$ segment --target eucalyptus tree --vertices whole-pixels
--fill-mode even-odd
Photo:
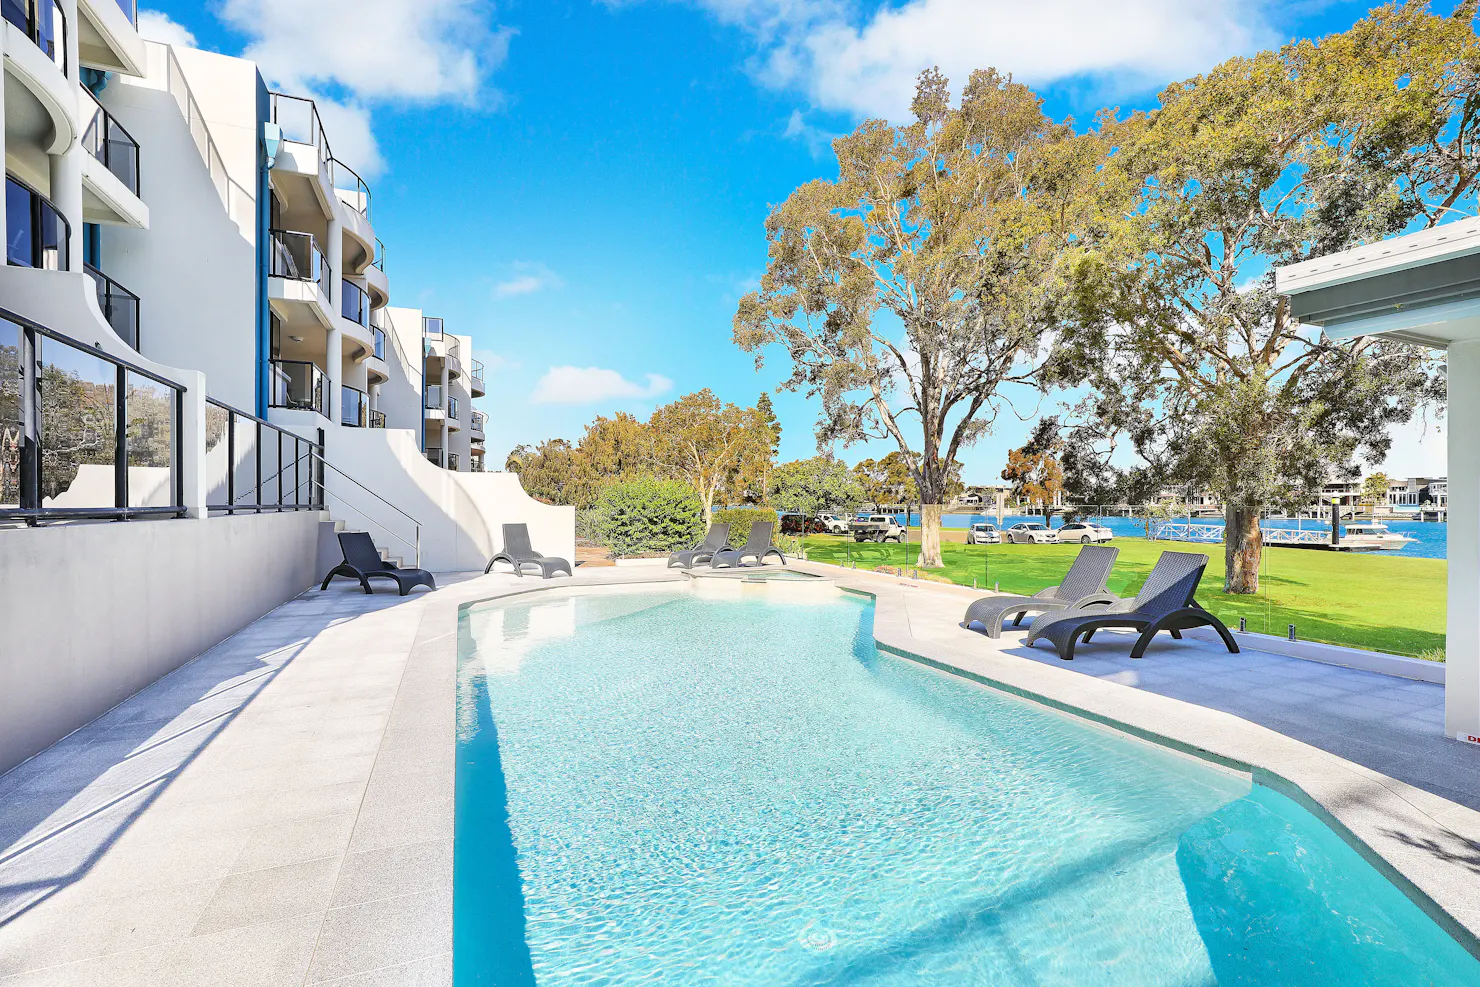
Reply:
[[[909,467],[922,503],[923,527],[920,566],[941,566],[940,517],[948,486],[948,465],[990,430],[1004,403],[1003,385],[1046,383],[1057,260],[1096,201],[1094,165],[1104,156],[1097,135],[1076,135],[1070,125],[1051,121],[1031,89],[989,69],[973,73],[953,108],[947,81],[936,69],[920,74],[908,125],[869,120],[833,143],[839,175],[803,185],[772,211],[767,221],[768,265],[758,290],[742,298],[734,319],[734,341],[761,363],[768,348],[778,343],[792,363],[785,387],[819,397],[818,448],[878,438],[895,443]]]
[[[1418,226],[1431,226],[1474,207],[1480,164],[1480,52],[1473,27],[1475,3],[1469,0],[1451,17],[1432,16],[1420,2],[1382,7],[1344,33],[1224,62],[1206,74],[1166,88],[1155,111],[1103,126],[1102,135],[1115,149],[1105,167],[1105,187],[1126,193],[1122,220],[1105,226],[1076,260],[1075,305],[1083,363],[1101,370],[1079,431],[1130,437],[1147,473],[1167,482],[1207,485],[1225,503],[1225,592],[1256,593],[1261,555],[1260,513],[1271,506],[1311,504],[1325,483],[1381,461],[1389,447],[1388,428],[1443,397],[1442,367],[1432,353],[1378,337],[1336,341],[1293,318],[1274,284],[1273,269]]]

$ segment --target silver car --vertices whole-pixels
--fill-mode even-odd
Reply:
[[[1058,534],[1040,522],[1019,522],[1008,528],[1005,533],[1009,542],[1015,544],[1053,544],[1058,542]]]
[[[1105,526],[1087,522],[1073,522],[1062,526],[1057,531],[1059,543],[1068,543],[1077,542],[1084,544],[1109,542],[1115,537],[1112,530]]]
[[[989,523],[974,523],[969,527],[966,537],[966,544],[970,545],[983,544],[1001,544],[1001,535],[994,525]]]

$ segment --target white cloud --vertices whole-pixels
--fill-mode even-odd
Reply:
[[[593,367],[557,366],[550,369],[536,384],[532,402],[540,404],[589,404],[613,400],[637,400],[654,398],[670,390],[674,383],[663,375],[651,373],[645,375],[646,385],[628,380],[615,370]]]
[[[1016,0],[907,0],[901,3],[853,0],[688,0],[724,22],[742,27],[754,36],[760,53],[754,71],[767,85],[804,90],[817,108],[906,121],[917,73],[938,65],[959,89],[973,69],[993,67],[1039,87],[1068,79],[1086,79],[1109,96],[1140,91],[1205,70],[1227,56],[1280,41],[1267,16],[1268,0],[1061,0],[1029,4]]]
[[[473,354],[474,358],[482,362],[486,373],[490,373],[505,369],[517,369],[521,366],[517,361],[513,361],[503,355],[487,349],[474,349]]]
[[[511,275],[494,286],[494,295],[498,298],[505,298],[534,293],[549,288],[557,288],[563,286],[563,282],[558,275],[543,264],[534,262],[516,262],[510,265]]]
[[[359,102],[342,102],[303,91],[304,95],[314,99],[335,157],[346,163],[364,178],[369,179],[381,174],[384,164],[371,124],[371,111]]]
[[[139,10],[138,15],[137,33],[144,39],[166,44],[178,45],[184,47],[196,47],[196,40],[193,34],[186,28],[161,12],[150,10]]]
[[[822,156],[830,147],[832,142],[838,135],[827,131],[807,122],[801,109],[794,109],[782,134],[783,138],[797,140],[803,143],[814,158]]]

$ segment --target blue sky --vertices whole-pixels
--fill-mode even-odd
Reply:
[[[489,465],[500,464],[511,446],[557,435],[575,439],[592,416],[626,410],[644,417],[657,404],[707,385],[727,400],[749,404],[785,377],[786,361],[778,352],[761,372],[729,340],[735,303],[764,270],[767,209],[805,181],[835,174],[827,140],[871,115],[901,117],[917,70],[938,63],[958,84],[972,67],[995,65],[1039,89],[1053,114],[1086,120],[1102,105],[1149,106],[1161,85],[1209,67],[1229,55],[1345,28],[1367,12],[1367,3],[1311,0],[1063,0],[1031,6],[1008,0],[249,0],[145,0],[144,33],[259,60],[270,85],[319,97],[335,152],[371,178],[377,231],[386,244],[394,304],[419,306],[474,339],[487,368]],[[992,435],[964,455],[969,482],[991,482],[1030,427],[1007,414]],[[1399,433],[1387,467],[1399,475],[1443,472],[1443,440],[1431,427],[1424,442],[1417,427]],[[813,455],[816,409],[799,394],[773,396],[783,425],[782,458]],[[881,444],[836,451],[850,462],[890,450]],[[355,31],[302,31],[314,22],[360,25]]]

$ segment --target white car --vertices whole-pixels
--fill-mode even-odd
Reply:
[[[966,544],[970,545],[981,544],[1001,544],[1001,535],[994,525],[989,523],[974,523],[969,527],[966,537]]]
[[[1087,522],[1074,522],[1062,526],[1056,531],[1059,543],[1067,543],[1078,542],[1082,544],[1110,542],[1114,536],[1113,531],[1108,527]]]
[[[1042,523],[1036,522],[1019,522],[1008,528],[1005,533],[1008,541],[1014,544],[1053,544],[1058,542],[1058,534]]]
[[[817,514],[816,521],[821,524],[828,533],[839,534],[846,534],[849,530],[849,524],[847,520],[830,513]]]

